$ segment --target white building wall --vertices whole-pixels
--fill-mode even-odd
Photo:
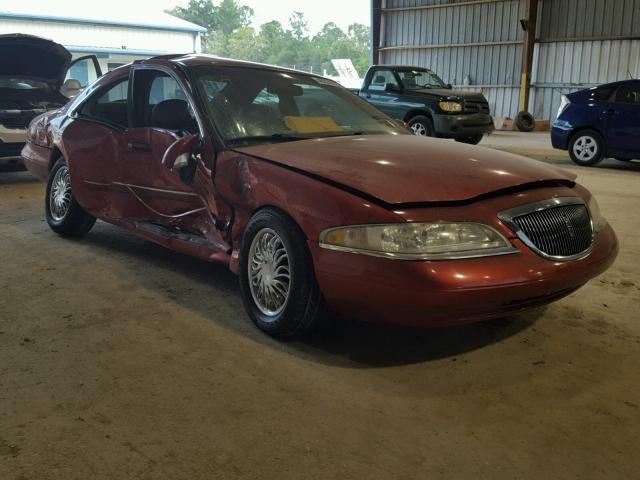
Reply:
[[[93,53],[91,49],[115,49],[122,50],[122,54],[126,55],[128,50],[138,55],[148,52],[149,56],[165,53],[193,53],[199,51],[199,41],[197,32],[177,31],[139,27],[127,27],[93,24],[68,23],[55,21],[27,20],[19,19],[0,19],[0,34],[13,33],[21,33],[35,35],[47,38],[63,45],[72,51],[80,48],[87,49],[87,53]]]

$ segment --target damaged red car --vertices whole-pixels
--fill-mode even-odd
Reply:
[[[156,243],[206,260],[227,264],[239,277],[246,312],[259,328],[277,337],[303,334],[320,321],[326,309],[367,320],[417,325],[455,324],[498,317],[562,298],[608,268],[617,254],[617,240],[590,193],[572,175],[548,165],[506,153],[435,139],[419,138],[333,81],[297,71],[204,56],[159,56],[108,72],[62,109],[37,117],[30,125],[23,157],[28,169],[46,183],[46,219],[55,232],[73,237],[88,233],[97,218],[132,231]]]

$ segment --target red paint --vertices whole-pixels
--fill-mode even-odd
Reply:
[[[81,205],[99,218],[131,230],[164,246],[211,261],[224,262],[237,272],[238,251],[246,224],[255,211],[267,206],[278,207],[291,216],[306,236],[320,287],[328,304],[340,312],[365,319],[410,324],[442,324],[493,318],[558,299],[604,271],[615,259],[618,243],[610,226],[596,235],[592,252],[580,261],[556,262],[543,259],[523,244],[496,216],[502,210],[557,196],[574,196],[589,201],[590,192],[573,182],[574,176],[548,165],[498,151],[406,135],[359,136],[283,143],[216,152],[210,133],[206,133],[192,182],[188,184],[161,164],[168,149],[181,150],[173,133],[153,128],[131,128],[121,131],[93,122],[67,116],[72,107],[100,87],[128,74],[125,68],[104,76],[64,110],[48,115],[22,152],[28,169],[42,180],[60,153],[70,166],[74,194]],[[520,252],[513,255],[449,261],[398,261],[326,250],[317,246],[321,230],[339,225],[441,220],[482,222],[499,230]],[[152,59],[140,63],[168,68],[180,78],[190,99],[197,104],[178,62],[187,67],[207,63],[242,65],[255,69],[261,66],[201,57],[187,57],[175,59]],[[206,243],[197,244],[140,227],[159,224],[186,232],[197,232]],[[467,201],[464,205],[396,209],[393,204]],[[486,194],[519,186],[522,191],[494,196]],[[202,208],[199,212],[175,219],[170,216]]]
[[[256,146],[242,149],[243,152],[306,171],[352,187],[390,204],[433,201],[447,201],[466,200],[493,191],[537,181],[561,180],[572,181],[572,176],[558,169],[543,163],[491,149],[477,147],[442,139],[418,137],[413,135],[388,136],[378,135],[317,139],[306,142],[296,142]]]

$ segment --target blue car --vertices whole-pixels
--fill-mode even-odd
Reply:
[[[558,149],[567,150],[573,162],[583,166],[595,165],[605,158],[614,158],[625,161],[633,159],[640,159],[640,80],[629,80],[606,84],[593,88],[572,93],[562,97],[562,102],[552,129],[551,136],[553,147]]]

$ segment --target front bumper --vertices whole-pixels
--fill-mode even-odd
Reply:
[[[26,130],[10,128],[0,124],[0,167],[5,170],[7,166],[12,169],[17,168],[24,168],[21,156],[21,151],[24,146],[26,139]]]
[[[348,316],[376,322],[426,326],[449,325],[498,318],[533,307],[546,304],[564,297],[607,269],[615,259],[618,247],[616,235],[608,226],[596,236],[591,253],[580,260],[561,262],[547,260],[537,255],[518,239],[511,240],[519,252],[511,255],[444,261],[398,261],[321,249],[317,244],[310,244],[316,267],[316,275],[325,299],[333,309]]]
[[[483,113],[476,113],[472,114],[446,115],[442,114],[433,116],[435,130],[438,135],[442,137],[452,138],[459,137],[465,137],[490,133],[495,129],[491,115]]]

